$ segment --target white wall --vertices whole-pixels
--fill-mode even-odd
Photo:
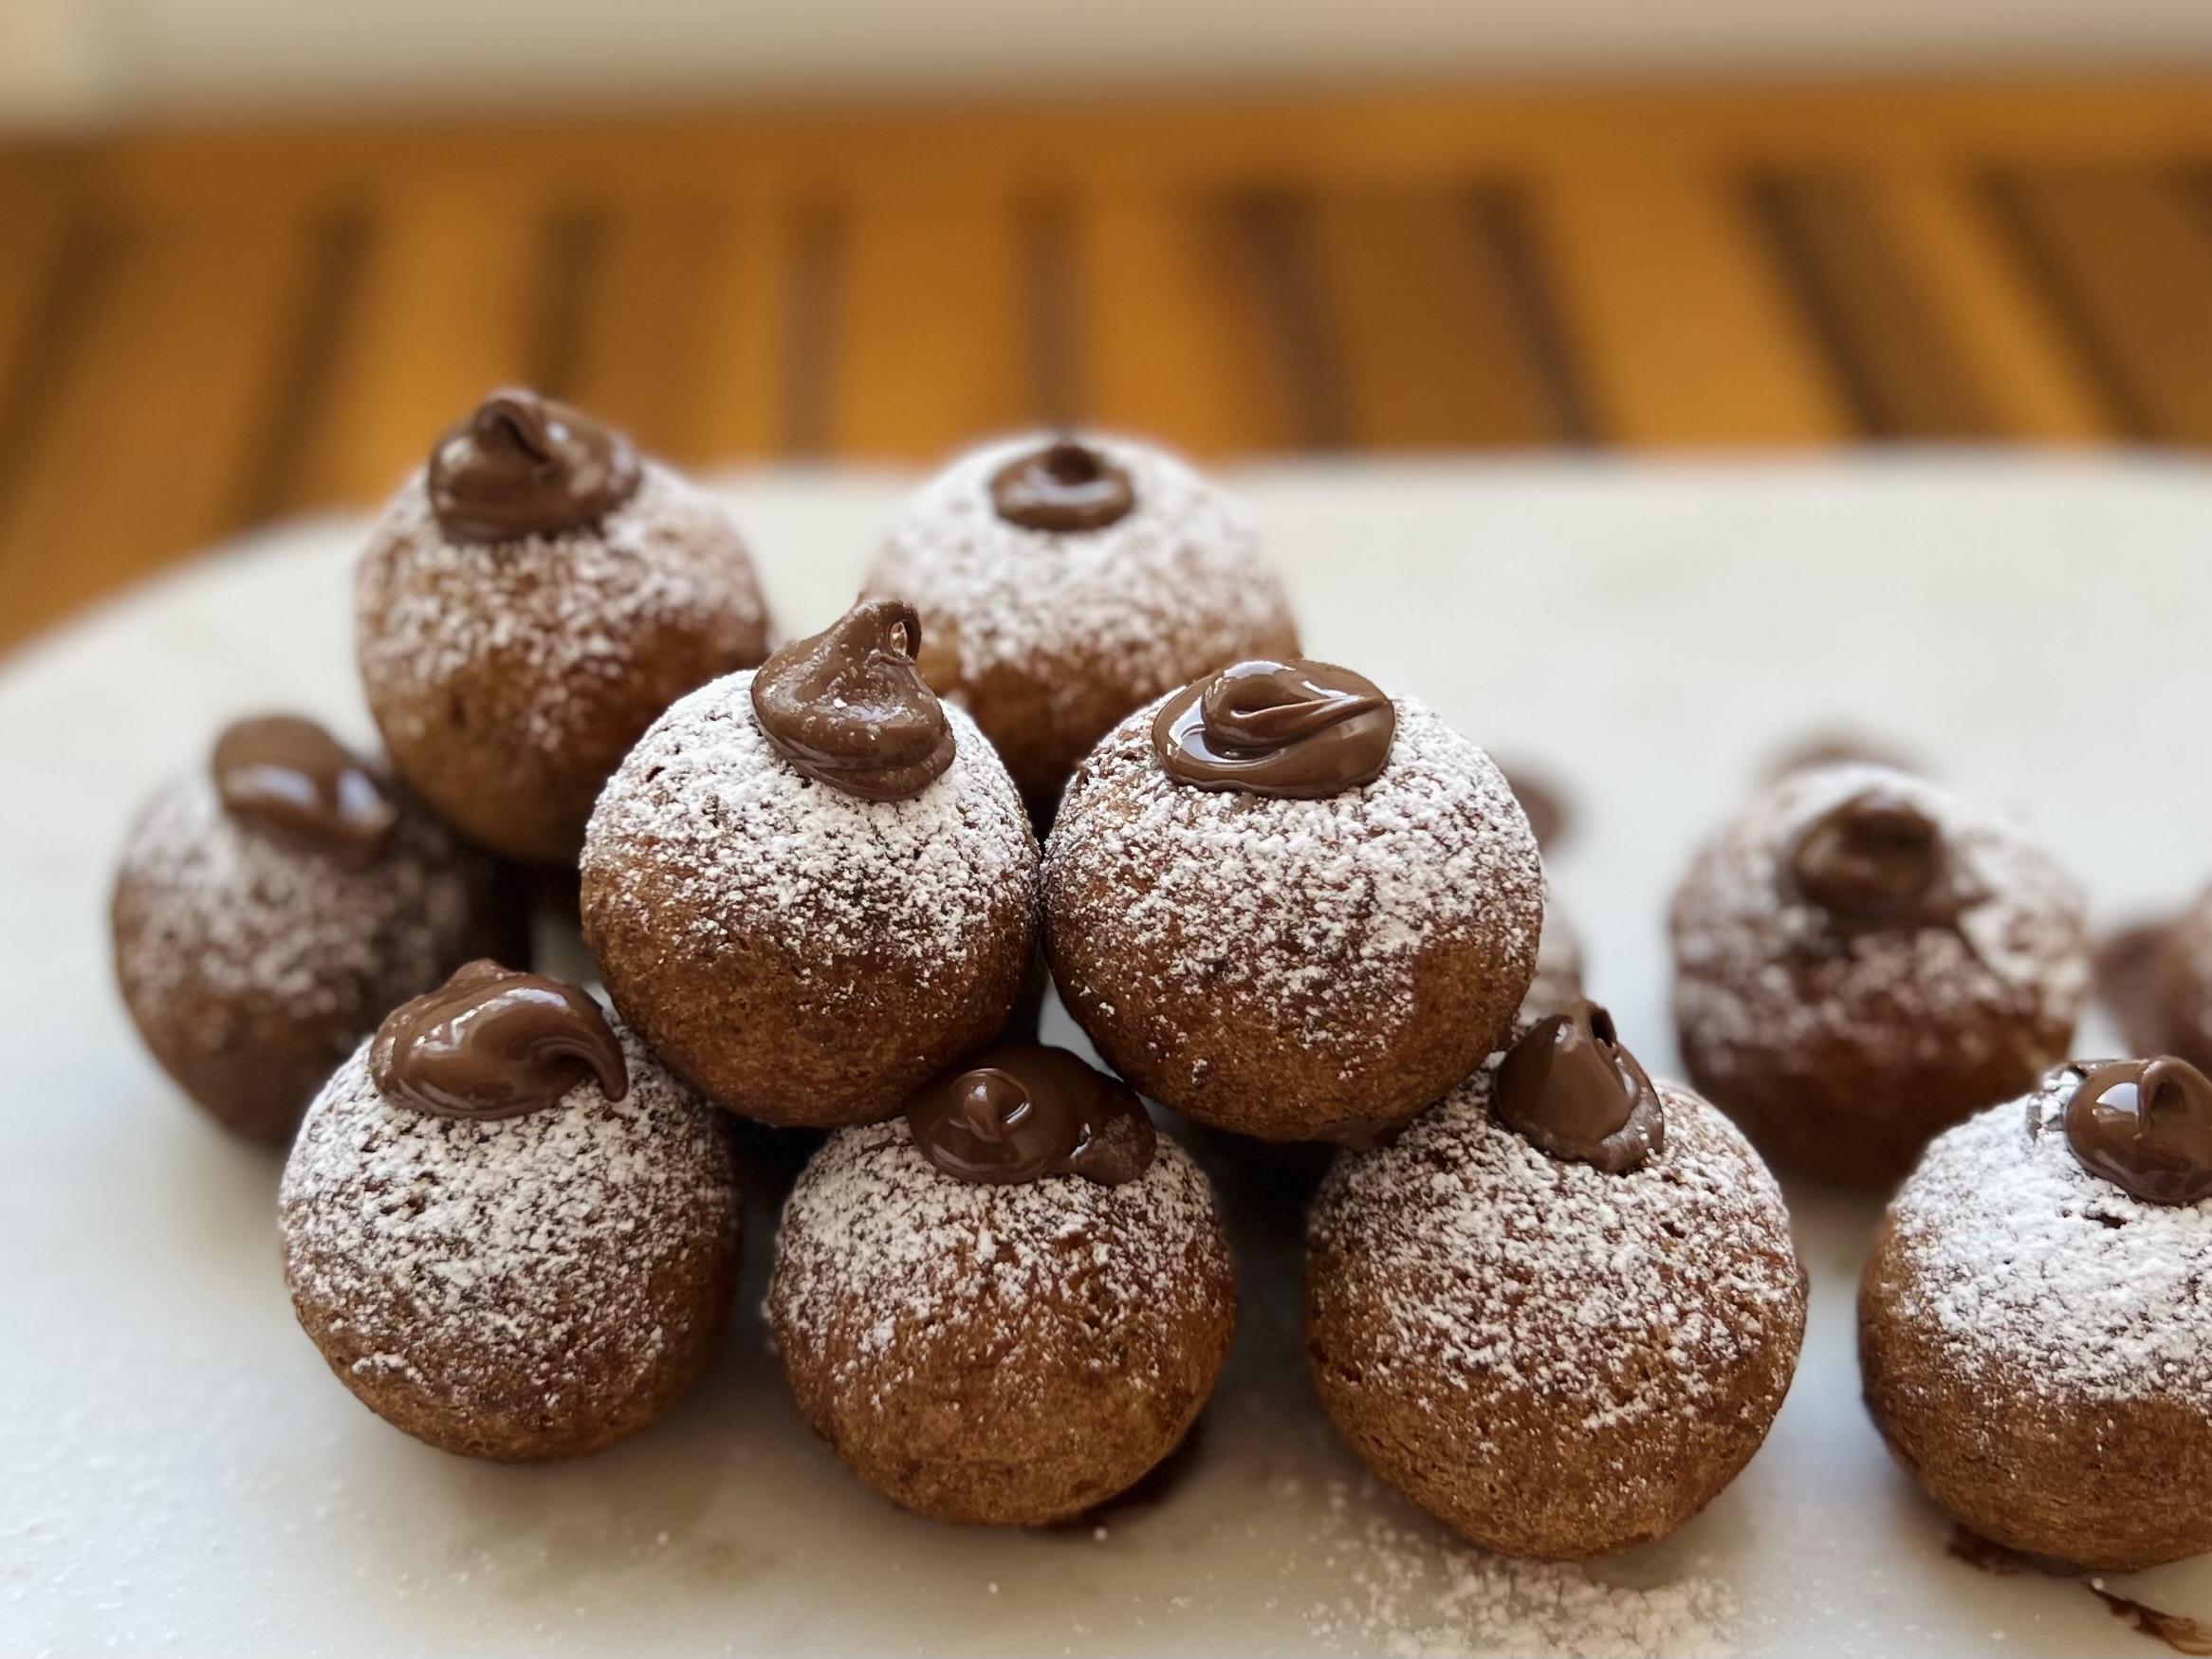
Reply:
[[[1040,83],[1264,82],[1364,75],[1740,67],[1868,68],[2212,63],[2212,0],[0,0],[0,121],[46,121],[144,111],[358,107],[565,98],[631,101],[654,92],[786,97],[826,91],[1000,89]]]

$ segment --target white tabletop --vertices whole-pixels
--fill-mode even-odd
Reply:
[[[1816,1288],[1803,1364],[1772,1439],[1740,1482],[1678,1537],[1590,1572],[1503,1564],[1468,1550],[1363,1478],[1313,1405],[1296,1334],[1297,1222],[1237,1192],[1244,1328],[1194,1452],[1157,1502],[1113,1511],[1099,1529],[1012,1534],[932,1526],[875,1499],[804,1433],[765,1349],[757,1306],[772,1216],[755,1208],[743,1313],[721,1366],[665,1423],[595,1460],[541,1469],[477,1465],[423,1448],[373,1419],[331,1377],[288,1314],[272,1230],[276,1160],[228,1141],[184,1104],[136,1044],[108,979],[103,905],[128,816],[164,774],[198,764],[223,718],[296,707],[369,736],[351,674],[347,574],[358,521],[289,528],[157,582],[0,665],[0,1650],[260,1652],[908,1650],[1254,1652],[1384,1650],[2158,1651],[2065,1581],[1984,1576],[1945,1557],[1946,1524],[1890,1465],[1857,1402],[1851,1293],[1875,1207],[1795,1188],[1790,1198]],[[1472,737],[1565,786],[1578,823],[1555,862],[1556,887],[1591,944],[1593,986],[1655,1072],[1670,1066],[1663,905],[1690,850],[1783,743],[1840,721],[1904,741],[1942,775],[2013,806],[2087,879],[2107,920],[2179,898],[2212,876],[2212,775],[2195,765],[2212,696],[2212,470],[2180,463],[1947,458],[1820,464],[1369,466],[1266,470],[1238,479],[1290,576],[1311,651],[1427,697]],[[841,474],[741,476],[730,487],[787,634],[818,627],[843,605],[907,480]],[[2113,1584],[2182,1612],[2212,1614],[2212,1568],[2191,1562]]]

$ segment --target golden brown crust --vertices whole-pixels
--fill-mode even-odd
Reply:
[[[246,1138],[282,1147],[326,1078],[392,1007],[440,984],[452,969],[479,955],[519,961],[527,940],[518,885],[488,857],[457,843],[417,806],[406,802],[393,845],[365,870],[283,845],[227,818],[207,778],[194,776],[165,789],[140,820],[118,873],[109,917],[119,986],[141,1038],[170,1077],[219,1123]]]
[[[973,1187],[933,1170],[914,1149],[903,1121],[839,1132],[803,1173],[785,1211],[768,1301],[780,1355],[802,1414],[862,1480],[896,1502],[941,1521],[1033,1526],[1068,1519],[1129,1487],[1172,1450],[1196,1420],[1226,1355],[1235,1322],[1235,1281],[1212,1198],[1196,1168],[1169,1141],[1139,1181],[1110,1189],[1069,1175],[1017,1186]]]
[[[396,767],[429,804],[470,838],[509,857],[552,864],[574,860],[598,790],[649,723],[677,697],[721,673],[758,664],[767,653],[767,618],[747,552],[717,503],[658,468],[649,468],[645,487],[599,528],[497,545],[448,544],[430,513],[418,477],[393,501],[358,573],[358,629],[364,690]]]
[[[1312,1139],[1349,1125],[1402,1120],[1439,1097],[1503,1041],[1534,972],[1543,903],[1541,871],[1524,818],[1494,765],[1424,706],[1403,699],[1391,765],[1373,784],[1319,801],[1280,801],[1194,789],[1168,781],[1152,748],[1149,709],[1130,716],[1092,753],[1070,788],[1047,845],[1043,878],[1046,947],[1064,1005],[1109,1062],[1142,1092],[1203,1122],[1272,1140]]]
[[[1298,654],[1299,639],[1283,590],[1249,523],[1223,492],[1171,454],[1147,444],[1097,434],[1083,439],[1126,471],[1134,488],[1135,511],[1103,528],[1067,534],[1008,524],[990,507],[990,479],[1007,461],[1045,440],[1036,434],[972,450],[928,483],[868,575],[863,597],[895,596],[914,604],[922,619],[921,669],[934,690],[965,707],[994,744],[1027,802],[1047,814],[1075,766],[1105,732],[1134,709],[1238,659]]]
[[[1717,1112],[1681,1091],[1666,1090],[1666,1149],[1629,1176],[1549,1158],[1493,1117],[1486,1072],[1421,1116],[1392,1148],[1341,1157],[1315,1202],[1306,1281],[1306,1342],[1317,1387],[1333,1423],[1382,1479],[1486,1549],[1546,1559],[1582,1559],[1666,1536],[1717,1497],[1760,1447],[1791,1382],[1804,1326],[1805,1284],[1779,1194],[1754,1152]]]
[[[2212,1551],[2212,1429],[2200,1410],[2181,1399],[2071,1400],[2019,1367],[1993,1361],[1979,1375],[1964,1374],[1924,1323],[1899,1313],[1899,1284],[1916,1271],[1900,1248],[1896,1228],[1886,1220],[1865,1271],[1858,1298],[1859,1355],[1866,1404],[1893,1456],[1941,1507],[1982,1537],[2015,1550],[2104,1571],[2134,1571]]]
[[[294,1312],[338,1378],[378,1416],[419,1440],[456,1454],[510,1462],[577,1457],[601,1448],[652,1423],[690,1388],[717,1353],[734,1291],[739,1240],[737,1190],[720,1117],[667,1076],[635,1039],[625,1036],[631,1088],[622,1102],[607,1103],[590,1081],[544,1111],[491,1123],[428,1116],[379,1097],[361,1053],[340,1071],[310,1112],[287,1166],[279,1206]]]
[[[1966,1014],[1951,1033],[1962,1041],[1910,1060],[1897,1050],[1871,1050],[1856,1037],[1828,1033],[1786,1053],[1778,1050],[1750,1064],[1733,1053],[1724,1058],[1703,1028],[1687,1023],[1677,1031],[1685,1070],[1698,1090],[1723,1106],[1775,1165],[1860,1189],[1888,1189],[1905,1177],[1933,1136],[1986,1105],[2016,1097],[2068,1050],[2074,1023],[2069,1018],[2010,1015],[1999,1009]],[[1865,1019],[1905,1033],[1926,1018],[1908,995],[1864,998],[1857,1006]],[[1801,965],[1780,964],[1781,970],[1803,978]]]
[[[1035,842],[1019,799],[986,741],[956,709],[950,711],[958,745],[952,768],[911,801],[867,802],[804,778],[771,750],[749,711],[749,674],[737,674],[678,700],[618,769],[591,821],[581,884],[585,936],[614,1004],[672,1067],[720,1104],[770,1124],[829,1126],[876,1119],[896,1110],[909,1093],[997,1035],[1018,1005],[1036,948]]]
[[[1773,1162],[1853,1185],[1882,1188],[1902,1178],[1932,1135],[1986,1106],[2018,1096],[2066,1054],[2090,980],[2082,892],[2050,857],[2009,820],[1952,790],[1886,767],[1850,762],[1795,771],[1778,780],[1700,850],[1671,904],[1676,1023],[1686,1068],[1699,1090],[1737,1120]],[[1799,833],[1822,813],[1868,788],[1899,794],[1942,827],[1956,881],[1973,897],[1953,922],[1859,930],[1841,925],[1793,891],[1781,860]]]
[[[2082,1166],[2064,1128],[2080,1067],[2054,1069],[2037,1092],[1982,1113],[1939,1137],[1888,1210],[1861,1279],[1858,1300],[1859,1354],[1866,1405],[1898,1462],[1939,1504],[1977,1533],[2015,1550],[2103,1570],[2134,1570],[2212,1550],[2212,1338],[2204,1331],[2202,1287],[2212,1265],[2212,1202],[2171,1206],[2145,1202]]]

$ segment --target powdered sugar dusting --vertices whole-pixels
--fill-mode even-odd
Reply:
[[[1991,1010],[2070,1028],[2090,986],[2082,891],[2073,878],[2009,820],[1966,797],[1911,774],[1865,764],[1839,764],[1795,771],[1777,783],[1703,850],[1675,901],[1671,921],[1678,968],[1674,1007],[1683,1029],[1697,1032],[1703,1062],[1718,1076],[1735,1069],[1741,1055],[1805,1049],[1820,1038],[1910,1044],[1914,1060],[1982,1062],[1993,1026],[1972,1016]],[[1980,896],[1952,927],[1867,931],[1838,938],[1822,910],[1791,895],[1779,861],[1804,827],[1860,790],[1876,785],[1902,796],[1939,822],[1963,884]],[[1807,995],[1784,962],[1810,963],[1815,994]],[[1892,1013],[1900,1002],[1926,1017],[1903,1029]]]
[[[1665,1148],[1626,1176],[1551,1156],[1497,1120],[1490,1108],[1496,1058],[1384,1150],[1338,1158],[1313,1207],[1312,1238],[1359,1263],[1358,1282],[1380,1296],[1381,1339],[1362,1367],[1388,1393],[1446,1408],[1466,1392],[1516,1388],[1559,1416],[1561,1429],[1591,1432],[1665,1419],[1697,1406],[1783,1341],[1794,1351],[1805,1299],[1780,1191],[1732,1123],[1691,1093],[1663,1086]],[[1618,1477],[1632,1488],[1643,1477],[1632,1466]]]
[[[868,577],[868,593],[904,597],[923,614],[930,635],[955,639],[961,681],[971,683],[1001,665],[1076,662],[1115,664],[1115,679],[1142,698],[1168,691],[1290,631],[1288,601],[1250,523],[1229,498],[1175,456],[1152,446],[1102,435],[1082,438],[1129,472],[1137,506],[1127,517],[1100,530],[1061,535],[1024,528],[1000,518],[990,500],[989,481],[1005,464],[1049,441],[1054,434],[1039,433],[985,446],[962,457],[923,488]],[[1080,696],[1083,676],[1050,675],[1044,690]]]
[[[1734,1593],[1724,1581],[1692,1569],[1655,1584],[1611,1583],[1589,1568],[1513,1560],[1445,1538],[1440,1527],[1394,1520],[1377,1509],[1372,1476],[1359,1490],[1341,1481],[1328,1482],[1318,1513],[1315,1540],[1328,1551],[1330,1594],[1310,1608],[1307,1624],[1316,1639],[1358,1651],[1425,1659],[1468,1656],[1531,1659],[1592,1655],[1650,1655],[1679,1659],[1724,1659],[1736,1650],[1730,1636],[1739,1619]],[[1302,1492],[1292,1491],[1284,1501],[1311,1502]]]
[[[587,830],[582,869],[595,904],[633,902],[639,886],[651,886],[659,912],[681,911],[688,935],[708,945],[735,933],[765,934],[802,960],[888,953],[925,984],[999,935],[994,925],[1011,904],[1032,904],[1037,850],[1021,801],[991,747],[963,711],[948,707],[957,755],[944,774],[909,801],[869,802],[807,778],[774,753],[753,716],[748,670],[717,680],[674,703],[647,731],[603,791]]]
[[[1226,1247],[1210,1188],[1182,1149],[1162,1136],[1153,1162],[1137,1180],[1112,1187],[1067,1175],[1011,1185],[976,1185],[939,1172],[922,1156],[903,1120],[839,1131],[810,1162],[787,1203],[779,1238],[770,1305],[779,1332],[815,1351],[848,1348],[847,1372],[870,1388],[892,1387],[904,1373],[903,1357],[930,1344],[931,1333],[988,1318],[1005,1331],[1004,1368],[1019,1374],[1029,1343],[1065,1345],[1070,1336],[1059,1323],[1033,1316],[1056,1302],[1108,1309],[1116,1322],[1137,1318],[1171,1294],[1212,1303],[1211,1278],[1226,1278]],[[1202,1261],[1220,1264],[1218,1274],[1193,1270]]]
[[[1365,787],[1318,801],[1280,800],[1190,788],[1171,781],[1153,752],[1151,728],[1157,703],[1128,717],[1094,751],[1070,785],[1045,853],[1047,910],[1072,929],[1102,929],[1172,944],[1155,1000],[1203,986],[1208,999],[1233,998],[1304,1042],[1386,1053],[1416,1016],[1412,965],[1424,949],[1454,938],[1485,937],[1504,961],[1533,962],[1541,925],[1542,877],[1534,839],[1503,777],[1483,752],[1417,699],[1396,698],[1397,735],[1385,772]]]
[[[2062,1118],[2082,1071],[2067,1065],[2052,1071],[2037,1093],[1982,1113],[1940,1136],[1891,1206],[1894,1318],[1936,1331],[1946,1353],[1966,1375],[1980,1375],[1993,1363],[2055,1393],[2116,1401],[2176,1398],[2212,1404],[2212,1200],[2180,1207],[2145,1202],[2079,1165],[2065,1135]]]
[[[249,998],[296,1020],[370,1018],[439,982],[470,927],[472,855],[459,851],[445,831],[417,810],[404,811],[393,845],[373,866],[359,868],[240,825],[224,811],[212,781],[201,770],[164,787],[137,824],[124,854],[120,881],[130,894],[138,931],[117,964],[127,998],[148,1023],[195,1031],[212,1050],[230,1040],[224,1003]]]
[[[527,1389],[552,1409],[581,1375],[646,1374],[665,1345],[654,1282],[679,1252],[696,1252],[701,1237],[734,1237],[738,1204],[728,1153],[710,1111],[658,1063],[636,1037],[619,1028],[632,1085],[622,1100],[610,1102],[587,1080],[550,1108],[489,1123],[423,1114],[385,1100],[369,1077],[365,1042],[311,1106],[285,1171],[279,1198],[287,1281],[302,1308],[314,1308],[324,1329],[359,1354],[358,1373],[400,1376],[457,1412]]]
[[[520,705],[514,740],[557,754],[576,728],[570,699],[619,698],[633,674],[636,641],[670,631],[765,631],[765,606],[746,550],[719,500],[649,461],[637,492],[595,526],[491,545],[451,543],[438,526],[419,471],[388,505],[358,571],[360,668],[394,744],[422,740],[439,689],[466,669],[490,661],[534,690]]]

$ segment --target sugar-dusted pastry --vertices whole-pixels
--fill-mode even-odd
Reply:
[[[1237,1292],[1220,1219],[1207,1180],[1175,1143],[1157,1136],[1134,1093],[1067,1051],[1021,1042],[988,1049],[913,1095],[898,1118],[838,1131],[803,1171],[783,1210],[768,1302],[779,1354],[802,1413],[857,1476],[896,1502],[942,1521],[1036,1525],[1070,1518],[1129,1487],[1171,1452],[1189,1429],[1213,1387],[1233,1336]]]
[[[446,1451],[503,1461],[544,1460],[591,1453],[643,1428],[671,1407],[712,1359],[732,1300],[739,1237],[737,1188],[719,1117],[578,987],[477,961],[437,989],[396,1009],[331,1079],[307,1115],[281,1182],[280,1218],[287,1282],[298,1318],[340,1380],[382,1419]]]
[[[1333,1422],[1378,1476],[1480,1545],[1504,1554],[1563,1560],[1592,1557],[1666,1536],[1717,1497],[1760,1447],[1795,1373],[1808,1291],[1779,1191],[1757,1155],[1725,1117],[1687,1090],[1655,1085],[1618,1041],[1605,1010],[1589,1003],[1542,1022],[1383,1148],[1341,1154],[1312,1206],[1305,1337],[1318,1391]]]
[[[1939,1504],[1975,1532],[2012,1549],[2095,1569],[2129,1571],[2212,1550],[2212,1080],[2184,1060],[2169,1058],[2061,1064],[2024,1097],[1986,1110],[1939,1136],[1891,1204],[1864,1273],[1859,1297],[1860,1356],[1867,1405],[1897,1460]]]
[[[187,1094],[226,1126],[253,1140],[286,1142],[321,1084],[394,1005],[435,986],[470,956],[521,948],[520,896],[488,858],[460,844],[375,765],[348,751],[319,724],[294,715],[240,720],[222,732],[208,766],[174,782],[157,794],[134,826],[116,878],[111,910],[116,971],[123,999],[148,1048]]]
[[[386,506],[358,569],[358,652],[366,695],[397,771],[438,814],[479,844],[524,860],[572,864],[599,788],[647,726],[678,696],[720,674],[759,663],[767,652],[768,620],[748,553],[722,503],[660,465],[639,457],[626,437],[553,400],[513,390],[495,393],[440,438],[426,466]]]
[[[1046,850],[1043,882],[1047,950],[1062,1000],[1104,1058],[1144,1094],[1211,1125],[1270,1139],[1365,1139],[1440,1097],[1506,1040],[1535,968],[1543,912],[1543,877],[1527,820],[1494,765],[1423,703],[1389,697],[1362,676],[1336,666],[1292,658],[1238,663],[1124,719],[1085,761],[1066,792]]]
[[[922,670],[936,690],[967,710],[996,747],[1025,796],[1046,816],[1078,762],[1118,719],[1160,695],[1243,656],[1295,653],[1299,643],[1283,589],[1247,518],[1220,489],[1170,452],[1125,437],[1031,435],[986,445],[961,457],[922,489],[868,576],[866,593],[909,600],[923,619]]]
[[[859,605],[822,633],[783,648],[758,672],[727,676],[685,697],[655,722],[611,780],[591,820],[582,867],[585,936],[617,1007],[673,1067],[721,1104],[771,1124],[829,1126],[883,1117],[939,1071],[998,1035],[1020,1002],[1034,957],[1037,849],[1021,800],[998,757],[965,713],[932,694],[913,664],[924,632],[910,606],[880,599]]]
[[[2006,818],[1958,792],[1889,767],[1847,763],[1803,767],[1781,776],[1702,849],[1673,901],[1674,1005],[1684,1059],[1693,1082],[1777,1162],[1855,1184],[1883,1185],[1902,1177],[1932,1134],[1993,1102],[2016,1097],[2066,1053],[2091,981],[2082,891],[2044,849]]]

